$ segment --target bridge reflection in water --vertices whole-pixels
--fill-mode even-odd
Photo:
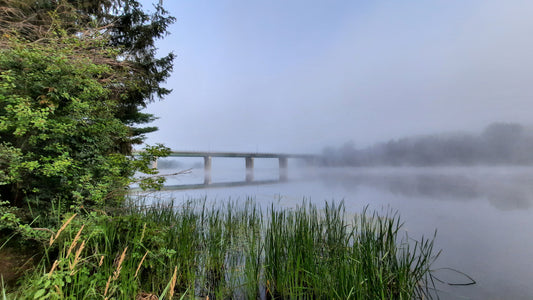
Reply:
[[[268,184],[283,182],[288,181],[288,159],[302,159],[308,164],[313,165],[319,156],[307,154],[292,154],[270,153],[250,153],[228,152],[211,152],[189,151],[172,151],[168,157],[202,157],[204,164],[204,180],[203,184],[192,184],[170,185],[165,185],[163,189],[168,190],[198,189],[216,187],[225,187],[249,185]],[[245,181],[229,182],[212,182],[211,172],[212,168],[212,157],[237,158],[245,158],[245,173],[246,171]],[[269,158],[278,159],[279,164],[279,180],[254,180],[254,158]],[[157,169],[157,161],[155,161],[152,166]]]

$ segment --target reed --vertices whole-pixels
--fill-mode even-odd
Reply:
[[[315,206],[303,205],[292,211],[283,211],[271,208],[270,223],[267,228],[265,250],[265,264],[266,278],[269,283],[268,289],[272,297],[284,299],[295,297],[327,299],[402,299],[416,297],[431,297],[426,286],[431,283],[429,268],[436,257],[433,251],[433,241],[424,239],[420,242],[410,243],[406,236],[398,240],[402,224],[396,213],[386,213],[383,217],[375,213],[368,216],[366,209],[350,223],[345,223],[346,217],[343,204],[337,206],[326,204],[324,212],[319,212]]]
[[[433,239],[410,240],[401,230],[403,224],[397,213],[389,211],[380,214],[364,210],[356,216],[348,216],[343,203],[327,203],[321,208],[305,202],[293,209],[281,209],[273,205],[263,212],[251,198],[242,203],[232,201],[208,205],[206,199],[177,203],[173,201],[146,206],[143,202],[129,203],[122,211],[111,214],[93,212],[78,222],[66,221],[54,238],[55,255],[45,256],[41,266],[49,272],[29,274],[20,290],[38,297],[133,299],[138,295],[158,295],[162,298],[256,299],[261,298],[290,299],[395,299],[432,298],[428,286],[431,282],[430,266],[439,254],[433,251]],[[57,239],[60,232],[65,230],[71,222],[71,238]],[[106,258],[116,257],[115,261]]]

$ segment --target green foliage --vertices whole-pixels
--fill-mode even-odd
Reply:
[[[115,206],[121,200],[132,180],[140,180],[141,187],[156,188],[164,182],[163,177],[132,178],[135,173],[157,174],[157,170],[148,168],[147,162],[168,154],[169,149],[160,145],[149,147],[138,158],[121,154],[120,145],[129,141],[131,137],[131,128],[116,116],[121,107],[119,100],[112,94],[116,92],[115,87],[134,75],[128,67],[112,68],[107,62],[109,57],[119,53],[110,49],[98,50],[102,43],[100,38],[85,39],[67,35],[59,35],[45,43],[31,43],[15,37],[4,37],[8,47],[0,48],[0,198],[9,201],[10,205],[18,207],[28,206],[37,214],[29,215],[29,221],[39,215],[45,215],[53,206],[62,211],[77,210],[89,206]],[[45,223],[50,220],[40,219]]]
[[[46,241],[49,236],[49,234],[46,229],[40,230],[36,230],[32,227],[32,223],[25,222],[19,217],[18,208],[10,206],[8,201],[0,201],[0,233],[4,233],[11,232],[11,234],[3,236],[0,240],[0,249],[12,238],[16,236],[20,237],[25,241],[33,241],[42,242]]]
[[[10,185],[14,204],[19,204],[23,197],[37,196],[42,199],[53,200],[65,199],[68,205],[99,204],[104,203],[109,192],[126,184],[131,171],[123,166],[128,164],[126,159],[121,160],[115,152],[117,142],[128,138],[128,128],[113,115],[117,102],[108,98],[109,90],[99,81],[103,74],[111,72],[107,65],[99,65],[73,54],[74,49],[80,45],[77,41],[59,39],[57,44],[32,44],[17,40],[12,40],[9,48],[0,50],[0,117],[1,157],[9,157],[10,162],[2,163],[1,181],[5,185]],[[9,195],[1,195],[9,200]]]
[[[16,208],[8,206],[6,206],[10,203],[7,201],[0,201],[0,231],[4,230],[5,229],[14,229],[18,227],[20,223],[20,218],[17,217],[16,212]]]
[[[93,42],[99,41],[99,45],[89,48],[83,46],[77,49],[111,49],[115,52],[108,62],[114,68],[120,65],[128,65],[135,74],[117,84],[111,84],[106,86],[113,91],[113,97],[119,101],[113,115],[130,128],[130,139],[121,143],[121,152],[126,153],[131,152],[131,144],[141,144],[145,133],[155,131],[156,127],[145,127],[137,128],[138,124],[150,123],[154,118],[151,114],[141,113],[143,108],[157,97],[161,98],[171,92],[161,85],[171,74],[174,56],[172,53],[162,56],[156,53],[155,41],[168,34],[167,27],[176,20],[162,6],[160,2],[151,13],[147,12],[137,0],[43,0],[39,1],[27,0],[0,0],[3,14],[0,20],[0,35],[13,35],[31,42],[41,42],[59,36],[70,36],[87,38]],[[84,53],[88,57],[92,57],[91,53]]]
[[[159,190],[165,182],[165,178],[161,176],[157,176],[158,172],[157,168],[152,167],[152,163],[160,157],[167,157],[170,153],[170,148],[163,146],[165,145],[158,144],[155,146],[148,146],[143,149],[143,151],[137,153],[136,159],[133,162],[133,167],[139,172],[149,175],[155,175],[153,176],[142,176],[134,181],[139,183],[139,187],[143,189],[152,189]]]
[[[112,238],[116,237],[136,223],[126,217],[117,220],[132,222],[116,224],[116,228],[105,226],[110,222],[106,215],[96,215],[92,209],[118,208],[123,201],[131,183],[137,181],[142,188],[159,188],[165,181],[149,163],[169,153],[169,149],[161,145],[149,147],[137,156],[131,155],[131,145],[142,141],[144,133],[151,132],[156,128],[135,128],[136,124],[153,121],[153,116],[139,112],[155,95],[161,97],[170,91],[158,86],[169,76],[172,65],[172,55],[159,59],[155,58],[154,40],[162,36],[173,19],[159,6],[152,17],[144,13],[136,1],[66,1],[0,0],[0,5],[5,13],[0,19],[0,233],[2,245],[14,237],[41,242],[34,245],[42,246],[52,230],[59,227],[61,216],[75,212],[85,215],[83,219],[91,230],[82,236],[93,253],[100,253],[102,246],[106,255],[115,251]],[[59,255],[60,259],[49,276],[35,275],[31,291],[33,299],[63,297],[55,292],[64,290],[74,298],[86,283],[89,290],[82,290],[90,298],[100,293],[108,278],[95,270],[94,257],[87,257],[79,243],[75,254],[62,252],[60,245],[67,245],[73,240],[60,237],[47,252],[41,270],[51,266],[50,258]],[[123,282],[115,278],[110,284],[108,295],[122,294],[130,277]],[[152,252],[163,260],[175,254],[172,249],[160,248]],[[144,249],[139,241],[134,250]],[[133,258],[139,259],[137,252],[132,252]],[[107,266],[112,267],[114,263],[106,261]],[[82,254],[84,260],[76,262]],[[149,175],[134,178],[143,173]]]

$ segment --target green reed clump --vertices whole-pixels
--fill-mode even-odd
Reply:
[[[405,299],[431,297],[427,287],[431,280],[430,267],[436,256],[433,252],[433,241],[424,239],[420,242],[409,243],[407,236],[399,239],[401,225],[399,215],[387,213],[383,216],[374,213],[368,217],[366,209],[347,224],[347,218],[343,204],[338,205],[326,203],[324,211],[319,211],[314,205],[303,205],[291,211],[277,209],[272,207],[270,213],[270,222],[267,226],[265,244],[265,274],[268,292],[272,297],[282,299],[296,298],[329,299]]]
[[[172,204],[160,204],[148,207],[130,205],[120,212],[109,215],[102,211],[92,212],[82,217],[78,216],[56,235],[59,236],[47,248],[47,254],[41,264],[40,270],[27,277],[18,293],[12,296],[38,299],[42,297],[53,299],[70,298],[134,299],[138,295],[161,295],[173,279],[173,290],[175,295],[189,293],[193,290],[198,268],[199,228],[198,223],[199,217],[192,202],[188,202],[177,208]]]
[[[435,258],[432,239],[413,242],[400,235],[401,223],[397,213],[368,214],[366,210],[354,217],[348,218],[343,204],[326,203],[323,209],[305,203],[294,209],[282,209],[271,206],[264,214],[252,199],[243,203],[231,202],[209,205],[205,199],[197,201],[157,203],[147,206],[142,203],[129,203],[124,209],[112,214],[96,211],[80,216],[68,216],[60,230],[53,235],[39,270],[27,276],[17,293],[8,294],[6,298],[59,299],[148,299],[152,295],[164,299],[177,299],[201,297],[212,299],[255,299],[268,297],[278,299],[404,299],[432,297],[425,288],[430,281],[430,266]]]

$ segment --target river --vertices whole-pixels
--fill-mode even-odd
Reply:
[[[452,285],[437,282],[440,299],[533,299],[533,167],[452,167],[430,168],[309,168],[290,162],[289,171],[290,182],[262,185],[159,192],[157,197],[182,201],[192,198],[207,197],[208,201],[241,200],[252,197],[264,207],[273,204],[292,208],[306,199],[320,206],[326,201],[344,201],[349,213],[359,213],[367,204],[371,210],[383,211],[389,209],[398,210],[404,222],[404,227],[410,238],[419,239],[422,235],[430,238],[437,229],[435,248],[443,250],[434,264],[435,275],[445,282],[461,284],[469,282],[468,278],[447,268],[459,270],[475,279],[476,285]],[[213,182],[244,181],[244,159],[213,159]],[[192,168],[192,172],[169,179],[167,184],[182,184],[201,183],[204,177],[200,160],[189,159],[179,163],[176,169]],[[278,178],[277,161],[256,159],[254,172],[255,179],[266,180]],[[175,171],[162,169],[162,174]]]

